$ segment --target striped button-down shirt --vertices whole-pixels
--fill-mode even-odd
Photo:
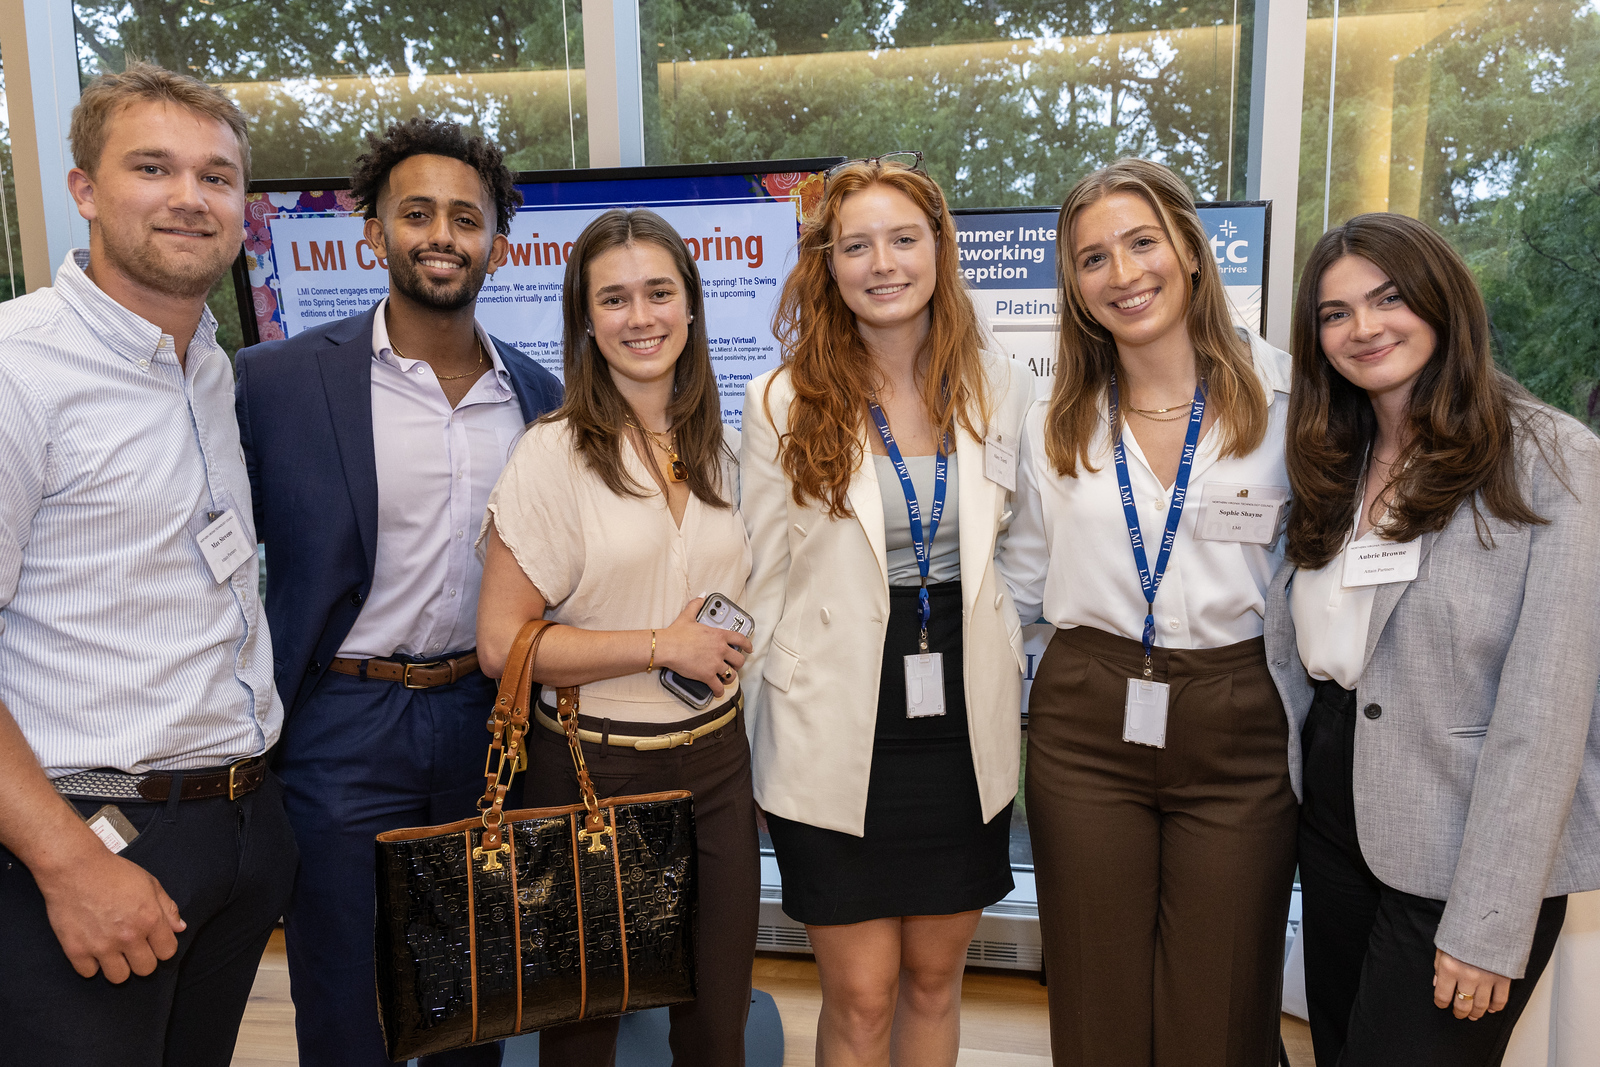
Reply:
[[[170,336],[105,295],[84,273],[88,252],[75,249],[59,269],[54,286],[0,305],[0,695],[49,776],[106,767],[133,773],[211,766],[262,753],[276,741],[284,714],[272,681],[272,653],[259,596],[255,555],[218,583],[195,537],[220,514],[233,510],[250,545],[255,543],[250,491],[234,414],[232,368],[215,339],[215,320],[207,312],[180,365]]]

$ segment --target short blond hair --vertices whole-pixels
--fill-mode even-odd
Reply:
[[[197,114],[223,123],[233,131],[239,144],[243,169],[242,182],[249,183],[251,156],[246,118],[232,100],[219,89],[192,77],[175,73],[157,65],[130,57],[123,72],[101,74],[85,87],[72,114],[69,134],[75,166],[93,176],[103,153],[109,122],[123,106],[140,101],[157,101],[175,104]]]

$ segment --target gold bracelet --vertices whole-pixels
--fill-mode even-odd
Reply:
[[[653,628],[651,631],[651,649],[649,661],[646,668],[647,672],[654,669],[654,661],[656,653],[657,631]]]

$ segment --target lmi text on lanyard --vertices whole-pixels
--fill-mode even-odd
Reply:
[[[1144,657],[1143,678],[1128,678],[1123,740],[1164,748],[1169,685],[1153,680],[1152,659],[1155,628],[1153,605],[1172,552],[1186,499],[1189,480],[1200,437],[1206,402],[1205,381],[1196,386],[1186,438],[1172,489],[1172,497],[1154,570],[1150,568],[1131,484],[1118,416],[1118,387],[1114,372],[1109,382],[1109,420],[1115,434],[1113,449],[1122,506],[1147,610],[1142,633]]]
[[[929,653],[928,629],[931,618],[931,602],[927,587],[929,581],[932,546],[943,510],[947,485],[949,435],[945,433],[936,452],[934,470],[934,495],[930,511],[928,530],[924,538],[919,502],[908,467],[891,431],[881,407],[873,397],[869,402],[869,410],[900,481],[907,506],[913,548],[920,575],[918,602],[919,654],[905,656],[907,716],[913,718],[945,714],[944,683],[942,653]]]

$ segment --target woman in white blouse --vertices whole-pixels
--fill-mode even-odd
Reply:
[[[1263,652],[1264,591],[1281,557],[1277,521],[1289,491],[1283,456],[1289,357],[1230,325],[1223,285],[1187,187],[1162,165],[1129,158],[1085,178],[1066,198],[1057,225],[1062,317],[1054,395],[1031,409],[1024,428],[1016,514],[999,562],[1024,621],[1043,617],[1057,628],[1039,666],[1030,695],[1026,795],[1035,860],[1055,1063],[1104,1067],[1167,1064],[1268,1067],[1277,1058],[1283,944],[1294,864],[1296,813],[1285,752],[1286,726]]]
[[[721,403],[709,357],[699,273],[677,232],[653,212],[610,210],[590,223],[572,246],[563,287],[565,400],[562,407],[528,429],[489,498],[483,537],[486,554],[478,621],[478,650],[485,674],[498,678],[515,635],[530,618],[555,619],[540,648],[533,677],[546,686],[530,732],[525,801],[532,808],[576,803],[579,796],[568,748],[554,713],[554,688],[581,685],[578,726],[588,767],[601,797],[686,788],[694,793],[698,848],[697,998],[669,1009],[675,1062],[702,1065],[741,1065],[759,902],[759,854],[738,672],[750,647],[748,639],[695,621],[705,592],[742,602],[750,566],[748,542],[736,505],[735,437],[720,424]],[[541,1062],[601,1066],[613,1061],[618,1019],[610,1018],[542,1031]],[[713,695],[708,708],[696,711],[661,685],[662,668],[705,684]]]
[[[1323,236],[1311,253],[1299,289],[1294,326],[1295,371],[1287,461],[1296,498],[1286,537],[1289,560],[1269,590],[1267,638],[1272,667],[1291,715],[1290,760],[1302,806],[1300,840],[1306,992],[1317,1062],[1350,1067],[1494,1067],[1553,950],[1570,893],[1600,888],[1600,443],[1575,420],[1540,403],[1494,366],[1486,307],[1466,264],[1443,239],[1417,220],[1379,212],[1358,216]]]

